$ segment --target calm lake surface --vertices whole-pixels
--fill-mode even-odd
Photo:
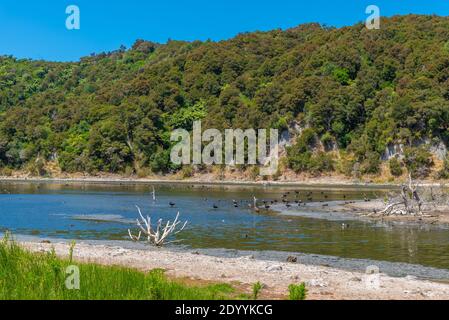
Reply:
[[[336,213],[334,219],[322,216],[316,206],[310,205],[310,217],[289,216],[284,213],[294,214],[298,207],[293,201],[296,197],[295,191],[299,191],[299,199],[306,200],[310,191],[314,202],[335,200],[373,198],[383,196],[388,190],[377,188],[359,188],[268,187],[165,185],[155,185],[157,199],[153,203],[150,185],[35,183],[17,183],[1,182],[0,187],[0,233],[9,230],[14,234],[69,239],[116,240],[127,240],[127,228],[134,228],[133,222],[137,217],[136,204],[146,214],[150,214],[153,218],[172,219],[179,210],[182,220],[189,220],[188,226],[178,237],[183,239],[182,244],[190,248],[222,248],[246,250],[271,250],[320,254],[351,258],[361,258],[418,264],[449,269],[449,229],[442,227],[419,225],[402,225],[356,220],[349,217],[340,218]],[[277,206],[284,214],[262,209],[258,214],[248,208],[254,194],[262,207],[261,199],[281,201],[283,194],[289,192],[287,198],[293,202],[289,210],[283,205]],[[349,229],[342,229],[342,221],[350,225]],[[238,208],[234,207],[232,200],[237,200]],[[169,206],[169,201],[177,204],[173,208]],[[219,209],[213,208],[214,203]]]

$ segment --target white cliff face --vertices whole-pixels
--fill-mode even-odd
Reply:
[[[439,143],[430,146],[430,152],[436,155],[439,160],[443,160],[447,157],[448,151],[447,147],[446,146],[443,142],[444,141],[439,141]]]
[[[283,148],[288,147],[292,145],[291,142],[290,132],[287,130],[285,130],[281,132],[279,139],[279,146]]]
[[[447,158],[448,152],[448,147],[444,143],[444,142],[440,140],[436,141],[432,141],[428,139],[425,139],[416,144],[416,146],[422,145],[424,144],[429,146],[429,151],[436,156],[439,160],[443,160]],[[389,144],[386,148],[382,157],[383,161],[389,160],[394,157],[402,158],[404,153],[404,144]]]
[[[404,150],[404,145],[402,144],[391,144],[387,146],[383,155],[382,156],[382,160],[385,161],[395,157],[402,158],[403,156]]]

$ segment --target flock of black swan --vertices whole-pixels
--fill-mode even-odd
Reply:
[[[296,190],[292,193],[294,193],[294,199],[290,198],[291,192],[289,191],[285,192],[281,195],[280,199],[262,200],[263,205],[259,206],[257,203],[258,199],[253,196],[253,201],[247,200],[242,200],[238,201],[234,199],[232,201],[232,207],[238,208],[245,203],[247,204],[247,207],[259,213],[260,209],[270,210],[272,206],[281,202],[284,204],[287,209],[292,207],[293,205],[302,206],[307,206],[307,203],[314,203],[313,192],[311,191],[304,192],[303,197],[304,200],[301,199],[301,192]],[[217,204],[228,200],[221,200],[221,199],[212,203],[212,209],[218,209],[221,207]],[[320,191],[321,197],[328,201],[329,195],[322,191]],[[154,186],[151,193],[154,201],[156,200]],[[172,208],[176,206],[176,203],[170,200],[169,205]],[[364,194],[364,201],[367,202],[371,200]],[[323,203],[322,207],[328,207],[330,203]],[[347,198],[347,194],[343,194],[342,196],[345,201]],[[207,198],[202,199],[207,202],[209,201]],[[348,204],[352,202],[346,201],[345,204]],[[202,189],[206,188],[206,186],[201,186]],[[323,202],[323,200],[318,201]]]

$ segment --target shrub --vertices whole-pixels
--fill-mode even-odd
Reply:
[[[307,291],[305,283],[304,282],[299,285],[295,284],[290,284],[288,288],[289,292],[289,300],[305,300],[307,295]]]
[[[404,153],[405,158],[404,161],[406,166],[408,170],[411,174],[413,178],[420,178],[428,176],[434,163],[433,162],[431,155],[424,147],[420,147],[418,148],[405,148]]]
[[[259,294],[263,287],[263,285],[259,282],[256,283],[252,285],[254,286],[252,287],[253,291],[253,299],[256,300],[257,300]]]
[[[449,179],[449,158],[446,158],[444,161],[442,169],[438,171],[436,175],[437,179]]]
[[[38,157],[35,161],[32,161],[28,164],[27,169],[29,173],[35,176],[43,176],[47,173],[45,169],[45,162],[42,158]]]
[[[188,165],[189,166],[183,166],[182,170],[181,171],[181,175],[183,179],[189,178],[193,176],[194,175],[194,171],[192,166]]]
[[[254,166],[250,167],[249,171],[249,175],[250,179],[255,180],[259,177],[260,173],[260,168],[257,166]]]
[[[389,168],[390,172],[392,175],[397,177],[402,175],[403,174],[403,170],[400,161],[395,157],[389,160]]]
[[[308,170],[311,157],[312,157],[312,153],[309,151],[304,152],[300,152],[297,150],[290,149],[287,151],[288,157],[288,166],[293,170],[298,173],[299,172],[303,172]]]
[[[335,68],[332,74],[334,79],[343,85],[348,85],[350,81],[350,78],[348,70],[345,68]]]
[[[273,127],[279,130],[287,130],[288,128],[288,122],[286,117],[280,117],[274,125]]]
[[[316,135],[315,130],[311,129],[312,128],[308,128],[304,130],[303,131],[301,136],[299,139],[299,143],[302,144],[303,144],[311,148],[314,147],[316,140]]]
[[[292,147],[288,148],[293,152],[298,153],[304,153],[314,148],[316,143],[316,135],[314,130],[309,128],[305,129],[304,129],[300,137],[296,139],[295,143]]]
[[[12,176],[13,172],[14,171],[10,168],[6,167],[4,169],[3,167],[0,171],[0,175],[7,176]]]
[[[169,151],[166,150],[158,152],[152,156],[150,163],[150,167],[152,172],[155,173],[164,173],[168,171],[170,167],[170,155]]]
[[[380,169],[381,160],[379,154],[376,152],[367,152],[366,157],[362,163],[360,169],[362,174],[375,174],[379,173]]]
[[[133,175],[134,173],[134,168],[130,166],[126,166],[124,173],[124,175],[128,177]]]
[[[328,154],[324,152],[318,152],[318,153],[312,156],[310,160],[309,167],[309,171],[313,173],[319,173],[333,171],[334,169],[334,162],[331,155]]]
[[[334,142],[334,138],[333,137],[330,133],[326,132],[321,138],[321,141],[323,145],[326,150],[331,150]]]
[[[356,161],[347,157],[346,157],[344,153],[341,153],[341,156],[337,163],[337,166],[338,172],[344,174],[344,175],[349,177],[352,176],[353,168]]]
[[[150,175],[151,175],[151,173],[149,169],[147,168],[138,168],[136,171],[136,173],[139,179],[140,178],[144,178]]]
[[[332,158],[332,156],[324,152],[319,152],[315,154],[309,151],[303,152],[303,153],[294,151],[296,152],[288,152],[288,164],[291,169],[298,173],[301,172],[310,172],[316,174],[332,171],[334,170],[334,161]]]

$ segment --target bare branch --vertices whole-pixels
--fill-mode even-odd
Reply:
[[[149,243],[156,246],[161,246],[168,243],[178,242],[181,240],[176,240],[168,242],[166,241],[169,236],[177,234],[182,231],[183,231],[189,221],[185,221],[180,229],[177,230],[177,227],[182,223],[179,220],[179,211],[172,223],[169,219],[164,225],[162,219],[159,219],[155,229],[151,226],[151,217],[144,218],[140,208],[136,206],[141,220],[136,219],[136,224],[140,230],[138,236],[134,236],[128,228],[128,234],[132,241],[139,241],[142,234],[146,235],[148,244]]]

